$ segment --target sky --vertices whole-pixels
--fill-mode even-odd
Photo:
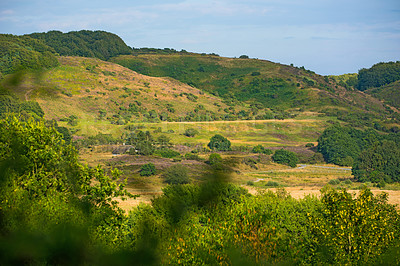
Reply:
[[[190,52],[213,53],[228,57],[238,57],[242,55],[306,68],[322,75],[335,75],[358,72],[360,68],[368,68],[379,62],[400,61],[400,0],[235,0],[148,0],[144,1],[110,0],[85,1],[81,0],[0,0],[0,33],[19,35],[54,30],[65,32],[83,30],[102,30],[114,33],[121,37],[128,46],[139,48],[145,47],[183,49]]]

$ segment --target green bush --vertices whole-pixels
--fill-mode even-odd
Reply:
[[[152,163],[149,163],[142,165],[140,171],[140,175],[143,176],[151,176],[156,174],[156,168],[154,164]]]
[[[211,150],[222,151],[227,151],[231,150],[231,142],[226,138],[221,135],[217,134],[212,137],[211,138],[209,144],[208,142],[208,146]]]
[[[173,185],[182,184],[188,184],[190,181],[187,167],[179,164],[178,165],[174,165],[168,168],[166,172],[163,175],[163,176],[165,183]]]
[[[221,156],[220,155],[216,153],[213,153],[209,155],[208,163],[213,166],[217,165],[222,164],[223,160]]]
[[[288,150],[280,149],[281,150],[276,150],[273,156],[272,157],[273,161],[280,164],[283,164],[287,165],[291,167],[296,167],[297,164],[299,160],[297,154]]]

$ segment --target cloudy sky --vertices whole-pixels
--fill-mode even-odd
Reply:
[[[400,0],[235,0],[148,0],[144,1],[112,0],[85,1],[81,0],[56,1],[44,0],[0,0],[0,33],[7,33],[19,35],[35,32],[46,32],[50,30],[59,30],[65,32],[84,29],[109,31],[118,35],[131,47],[147,47],[183,49],[193,52],[217,53],[222,56],[235,57],[245,54],[253,58],[266,59],[271,61],[302,66],[324,75],[332,74],[355,73],[361,68],[367,68],[378,62],[396,61],[400,60]]]

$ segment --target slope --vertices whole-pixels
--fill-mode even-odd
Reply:
[[[8,81],[13,77],[4,78],[2,85],[24,100],[33,100],[38,102],[44,111],[46,119],[53,119],[66,122],[77,127],[78,134],[93,135],[100,131],[109,132],[122,127],[116,127],[112,129],[114,125],[124,125],[130,122],[141,122],[217,120],[225,118],[231,111],[218,97],[210,95],[190,86],[169,78],[148,77],[140,74],[116,64],[91,58],[75,57],[59,57],[60,66],[46,71],[39,76],[27,73],[22,77],[22,81],[17,87]],[[235,111],[247,110],[246,107],[238,107]]]
[[[372,126],[376,120],[382,121],[390,117],[389,108],[375,98],[356,90],[347,89],[339,85],[335,79],[318,75],[311,71],[301,68],[279,64],[264,60],[241,58],[227,58],[211,55],[182,52],[167,54],[143,54],[118,56],[110,60],[140,73],[152,76],[168,76],[208,92],[214,95],[221,96],[228,105],[235,105],[239,102],[262,106],[277,110],[301,111],[306,110],[337,117],[347,122]]]

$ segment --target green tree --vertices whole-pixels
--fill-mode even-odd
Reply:
[[[212,137],[211,138],[209,144],[208,142],[208,146],[211,150],[222,151],[227,151],[231,150],[231,142],[226,138],[221,135],[217,134]]]
[[[154,164],[152,163],[149,163],[142,165],[140,171],[140,175],[143,176],[150,176],[155,175],[157,171],[156,172],[156,168]]]
[[[365,182],[369,181],[378,183],[381,182],[391,183],[400,181],[400,150],[399,145],[392,141],[384,141],[381,143],[376,143],[369,148],[363,151],[360,155],[355,161],[353,167],[352,172],[354,176],[358,181]]]
[[[276,150],[272,157],[273,161],[278,163],[287,165],[291,167],[296,167],[299,160],[297,154],[288,150],[280,149],[281,150]]]

